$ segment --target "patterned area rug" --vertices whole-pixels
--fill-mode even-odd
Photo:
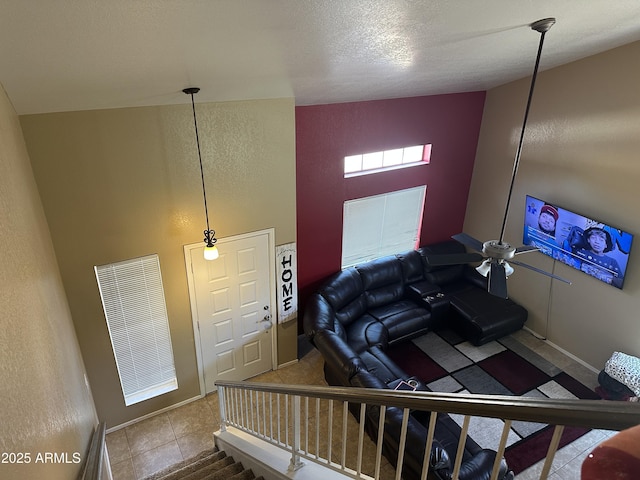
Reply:
[[[600,399],[596,393],[521,343],[509,336],[477,347],[465,341],[452,331],[446,330],[437,333],[431,332],[410,342],[388,350],[387,354],[407,373],[417,377],[433,391],[522,396],[548,398]],[[507,443],[505,457],[511,469],[517,474],[544,458],[553,432],[549,425],[529,422],[513,422]],[[502,420],[472,417],[468,435],[483,448],[496,449],[504,426]],[[590,429],[571,427],[566,427],[562,436],[559,449],[587,433]],[[463,416],[451,415],[461,425]]]

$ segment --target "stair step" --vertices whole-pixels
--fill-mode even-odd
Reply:
[[[232,457],[225,456],[224,458],[214,463],[204,465],[189,474],[180,476],[172,476],[166,479],[162,478],[161,480],[196,480],[209,479],[211,475],[215,474],[217,472],[225,469],[229,466],[235,464],[235,462]]]
[[[251,469],[243,469],[243,471],[232,476],[229,480],[265,480],[261,477],[256,478]]]
[[[237,474],[245,470],[241,463],[235,463],[235,462],[229,465],[228,465],[223,468],[203,477],[198,477],[198,480],[227,480]],[[196,480],[194,479],[188,478],[188,480]]]
[[[152,475],[146,477],[144,480],[254,480],[255,476],[251,470],[245,470],[241,463],[235,462],[233,458],[226,455],[226,452],[215,449],[203,452],[192,458],[185,460]]]

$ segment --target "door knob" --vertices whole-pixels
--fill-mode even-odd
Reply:
[[[271,315],[270,314],[266,314],[263,318],[262,320],[256,321],[256,323],[261,325],[261,327],[265,332],[271,329],[272,327],[271,319]]]

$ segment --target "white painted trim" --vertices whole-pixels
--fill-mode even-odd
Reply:
[[[527,326],[523,326],[522,329],[528,332],[535,337],[541,340],[545,341],[546,339],[547,338],[538,333],[532,330],[528,327]]]
[[[200,242],[192,244],[184,245],[185,268],[186,268],[191,312],[197,363],[200,392],[202,396],[206,396],[206,389],[204,377],[204,369],[199,331],[195,307],[196,303],[195,286],[194,278],[191,266],[191,254],[192,250],[202,247],[203,243]],[[269,289],[270,305],[277,309],[276,292],[275,237],[275,228],[269,228],[263,230],[217,239],[217,245],[225,243],[263,235],[267,234],[269,259],[269,276],[270,282]],[[276,316],[272,311],[271,318],[272,364],[272,370],[277,369],[277,352],[278,348],[277,339],[277,321]]]
[[[202,246],[202,241],[201,243],[185,245],[184,247],[185,266],[187,274],[187,279],[192,320],[192,326],[194,334],[194,344],[196,352],[196,358],[200,391],[201,396],[206,396],[206,390],[204,376],[204,371],[199,330],[195,307],[196,303],[195,284],[192,268],[191,255],[191,251]]]
[[[297,364],[299,361],[298,359],[294,359],[290,361],[283,364],[278,365],[278,367],[276,368],[280,369]]]
[[[546,343],[572,359],[597,374],[601,371],[592,366],[581,359],[548,340],[545,340]]]
[[[250,468],[256,476],[262,476],[267,479],[278,480],[294,479],[299,480],[350,480],[354,478],[333,470],[306,458],[302,460],[303,466],[296,470],[289,470],[291,454],[283,449],[254,437],[247,433],[233,427],[227,426],[225,431],[215,431],[214,440],[217,447],[238,462],[242,463],[245,468]]]
[[[153,412],[116,426],[107,429],[106,432],[108,434],[147,419],[155,416],[175,409],[195,401],[199,400],[205,396],[203,395],[201,396],[197,396],[183,401]]]

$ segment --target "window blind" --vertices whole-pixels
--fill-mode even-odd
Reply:
[[[126,405],[128,406],[173,390],[178,388],[159,260],[157,255],[151,255],[106,265],[96,266],[95,270],[110,337]]]
[[[394,192],[344,202],[343,218],[342,268],[365,262],[382,256],[394,254],[415,248],[419,241],[426,189],[426,185]]]

